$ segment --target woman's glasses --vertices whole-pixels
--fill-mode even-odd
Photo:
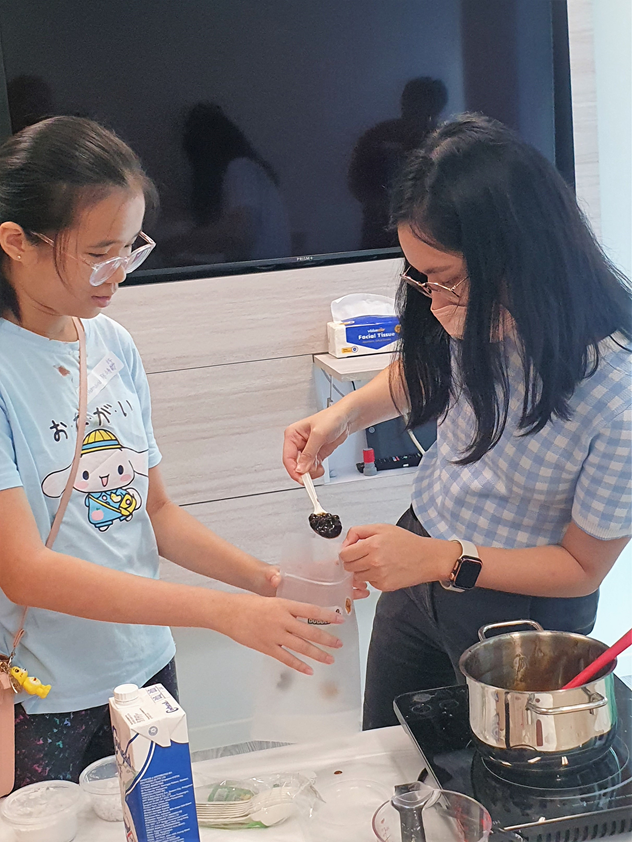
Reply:
[[[139,236],[145,243],[132,251],[127,257],[116,257],[97,263],[93,263],[83,258],[77,258],[67,252],[64,252],[70,257],[89,266],[92,270],[88,281],[92,286],[96,287],[108,281],[121,267],[126,275],[138,268],[146,259],[157,244],[147,235],[141,231]],[[30,233],[49,245],[54,247],[54,241],[47,236],[34,232]]]
[[[458,303],[463,293],[456,290],[467,280],[466,276],[451,286],[446,286],[440,283],[428,281],[427,276],[417,270],[407,261],[405,261],[405,268],[399,277],[404,281],[418,291],[431,298],[433,291],[439,291],[451,302]]]

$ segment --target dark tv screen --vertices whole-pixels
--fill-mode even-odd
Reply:
[[[323,262],[389,257],[399,253],[395,234],[388,229],[387,190],[407,151],[420,143],[435,123],[466,110],[483,112],[510,125],[558,166],[569,182],[573,178],[566,0],[156,0],[25,0],[19,3],[0,2],[0,30],[12,132],[51,114],[87,115],[114,129],[136,150],[159,189],[162,210],[147,232],[159,243],[148,261],[128,282],[168,280]]]

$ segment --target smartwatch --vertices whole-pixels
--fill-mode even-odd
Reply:
[[[460,544],[462,551],[461,555],[457,560],[451,573],[448,581],[441,581],[441,584],[445,589],[461,593],[474,588],[482,568],[482,563],[478,555],[478,551],[475,545],[471,542],[466,540],[456,539],[455,542]]]

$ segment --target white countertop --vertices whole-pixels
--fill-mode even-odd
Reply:
[[[280,772],[313,772],[317,773],[316,788],[341,778],[368,779],[382,782],[389,791],[395,784],[416,780],[423,766],[423,759],[400,726],[359,733],[348,738],[324,743],[286,746],[193,763],[194,781],[198,785],[230,778],[237,779]],[[218,830],[200,827],[200,838],[203,842],[305,842],[306,838],[297,819],[292,818],[280,825],[263,830]],[[111,823],[98,819],[87,802],[79,814],[79,829],[74,842],[126,842],[123,822]],[[0,817],[0,842],[14,842],[12,830]],[[336,770],[343,773],[334,778]]]
[[[292,745],[195,762],[193,768],[195,784],[199,785],[230,778],[239,779],[280,772],[316,772],[316,788],[322,788],[334,781],[357,779],[379,781],[388,789],[400,783],[416,780],[424,764],[420,754],[402,728],[396,726],[359,733],[348,738],[317,744]],[[200,842],[309,842],[300,822],[293,818],[280,825],[263,830],[221,830],[200,828]],[[79,830],[74,842],[125,842],[123,822],[111,823],[100,820],[93,812],[89,804],[85,803],[79,815]],[[14,842],[13,833],[0,816],[0,842]],[[613,842],[632,842],[632,834],[612,836]],[[372,838],[370,831],[366,838]]]

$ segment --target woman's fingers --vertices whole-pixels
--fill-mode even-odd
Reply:
[[[350,563],[355,562],[367,557],[370,551],[370,546],[367,540],[361,540],[356,543],[354,543],[342,548],[338,556],[345,566]]]

